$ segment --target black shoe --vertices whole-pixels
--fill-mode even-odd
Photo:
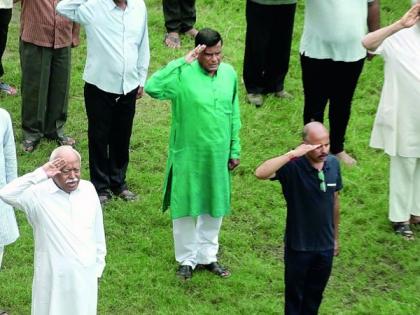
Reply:
[[[182,280],[188,280],[192,278],[192,274],[193,270],[191,266],[187,265],[180,265],[176,273],[177,277],[178,277]]]
[[[138,200],[138,195],[132,192],[127,189],[126,189],[122,191],[116,196],[126,201],[134,201]]]

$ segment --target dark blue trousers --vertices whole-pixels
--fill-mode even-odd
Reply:
[[[332,269],[333,257],[333,250],[321,251],[296,251],[286,247],[285,252],[285,315],[309,315],[318,314],[318,310],[322,300],[324,290],[327,284]]]

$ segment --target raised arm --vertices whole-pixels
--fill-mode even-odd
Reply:
[[[56,5],[56,10],[60,15],[64,16],[69,19],[80,24],[85,25],[89,24],[92,22],[95,12],[94,8],[89,5],[87,0],[62,0]]]
[[[382,43],[385,39],[397,32],[405,28],[408,28],[413,26],[419,21],[420,17],[420,4],[418,3],[412,7],[407,11],[401,19],[390,25],[377,30],[368,34],[363,38],[362,43],[364,47],[371,51],[375,51]]]
[[[188,65],[197,59],[199,53],[203,51],[207,47],[204,45],[199,45],[189,52],[187,54],[185,57],[174,60],[169,63],[163,68],[154,73],[151,77],[147,80],[145,88],[145,92],[154,98],[164,100],[171,100],[175,98],[177,94],[178,89],[180,82],[180,78],[182,67]]]
[[[264,162],[257,168],[255,172],[255,176],[259,179],[269,179],[275,177],[276,172],[287,163],[294,158],[300,157],[313,150],[314,150],[320,146],[320,144],[316,145],[306,144],[300,144],[297,148],[282,155],[268,160]]]

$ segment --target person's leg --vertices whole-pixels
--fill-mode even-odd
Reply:
[[[329,73],[331,60],[323,59],[316,59],[301,55],[302,80],[304,92],[304,111],[303,115],[304,125],[312,121],[316,121],[323,122],[325,108],[329,98]]]
[[[302,305],[301,314],[310,315],[314,315],[318,314],[318,310],[322,300],[323,294],[331,273],[333,261],[333,250],[329,250],[327,251],[319,252],[316,256],[309,269],[305,281],[305,285]]]
[[[5,50],[7,40],[8,30],[8,26],[10,22],[12,15],[12,9],[0,9],[0,76],[1,78],[4,74],[4,69],[2,63],[2,57]]]
[[[197,246],[196,223],[196,219],[192,217],[182,217],[184,218],[174,219],[173,222],[173,234],[174,242],[175,258],[177,262],[181,265],[186,265],[190,266],[194,269],[197,264]]]
[[[267,56],[264,68],[265,69],[266,93],[280,92],[284,90],[284,81],[288,72],[292,39],[296,4],[286,4],[284,5],[267,6],[272,8],[270,14],[269,14],[270,28],[267,33],[271,35],[267,49]]]
[[[412,187],[412,198],[411,207],[410,205],[412,223],[415,223],[420,226],[419,224],[420,222],[420,168],[420,158],[416,158],[416,163],[414,172],[413,176]]]
[[[110,187],[114,194],[118,195],[125,190],[127,190],[126,180],[126,173],[129,161],[129,147],[132,130],[133,120],[135,112],[137,88],[127,94],[120,96],[117,102],[113,105],[109,138],[109,171]]]
[[[292,315],[301,314],[304,290],[307,273],[312,261],[312,256],[310,253],[302,251],[295,251],[285,247],[284,261],[285,265],[284,275],[285,289],[285,315]]]
[[[219,247],[218,239],[223,217],[214,218],[207,214],[199,216],[197,220],[197,242],[198,246],[197,259],[198,264],[209,264],[213,262],[217,262],[217,255]]]
[[[196,21],[196,17],[195,0],[180,0],[181,21],[180,30],[181,33],[185,33],[188,32],[188,34],[194,37],[196,34],[196,32],[194,32],[194,26]]]
[[[105,92],[93,85],[86,83],[84,89],[85,104],[88,121],[88,137],[89,159],[90,179],[99,195],[109,195],[110,182],[109,177],[109,162],[108,149],[110,138],[110,132],[112,124],[113,113],[112,108],[115,105],[118,95]]]
[[[415,158],[408,158],[397,156],[390,156],[390,172],[389,205],[389,220],[394,223],[401,222],[407,223],[410,218],[410,208],[413,198],[419,194],[419,191],[413,191],[415,179],[414,176],[417,162]]]
[[[51,65],[51,69],[50,82],[48,92],[48,99],[45,123],[45,136],[52,139],[63,138],[64,134],[63,128],[67,118],[68,101],[70,81],[71,57],[71,47],[65,47],[58,49],[53,49],[53,55]]]
[[[163,12],[165,23],[165,27],[168,33],[172,32],[176,32],[178,33],[180,32],[181,24],[180,17],[181,19],[181,11],[180,0],[163,0],[162,2]]]
[[[50,79],[50,69],[52,57],[52,49],[38,46],[21,41],[20,44],[20,55],[22,75],[21,82],[22,108],[22,122],[23,136],[24,140],[28,140],[38,142],[43,135],[45,128],[45,120],[46,106],[48,99],[48,94]]]
[[[1,269],[3,257],[4,251],[4,246],[2,245],[0,245],[0,269]]]
[[[248,0],[246,6],[246,19],[247,23],[246,36],[243,71],[243,80],[248,94],[262,94],[266,87],[263,85],[264,79],[264,68],[265,60],[268,48],[269,33],[267,17],[268,11],[270,6],[258,4]]]
[[[352,99],[357,85],[358,80],[364,65],[364,59],[354,62],[333,62],[333,70],[331,80],[331,94],[329,112],[330,136],[330,140],[331,144],[330,149],[331,153],[336,154],[342,152],[344,149],[344,145],[345,135],[350,116]]]

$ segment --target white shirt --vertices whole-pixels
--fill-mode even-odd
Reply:
[[[87,82],[96,86],[103,91],[119,94],[126,94],[139,86],[144,86],[150,59],[146,6],[142,0],[128,0],[125,10],[120,9],[112,0],[61,0],[55,9],[62,15],[85,26],[87,41],[87,58],[83,78]]]
[[[35,171],[18,178],[0,190],[0,198],[15,207],[23,210],[26,214],[29,222],[33,228],[35,249],[34,275],[32,293],[32,315],[58,314],[63,315],[95,315],[97,304],[97,278],[101,276],[105,265],[106,246],[103,225],[102,211],[96,191],[90,182],[81,180],[77,189],[69,194],[57,187],[52,179],[48,179],[43,169],[39,168]]]
[[[416,25],[408,29],[404,29],[386,39],[378,49],[373,53],[382,55],[385,62],[384,74],[385,78],[380,101],[373,128],[370,143],[371,147],[383,149],[388,154],[392,156],[411,157],[420,158],[420,27],[418,22]]]
[[[13,7],[13,0],[0,0],[0,9],[9,9]]]
[[[6,110],[0,108],[0,188],[9,183],[17,177],[17,166],[15,145],[12,127],[12,124],[10,116]],[[0,247],[14,242],[19,236],[18,229],[13,208],[0,200]]]
[[[304,27],[300,45],[300,53],[308,57],[318,59],[330,59],[337,61],[354,62],[366,57],[366,49],[361,45],[361,40],[367,31],[368,3],[374,0],[306,0],[305,10]]]

